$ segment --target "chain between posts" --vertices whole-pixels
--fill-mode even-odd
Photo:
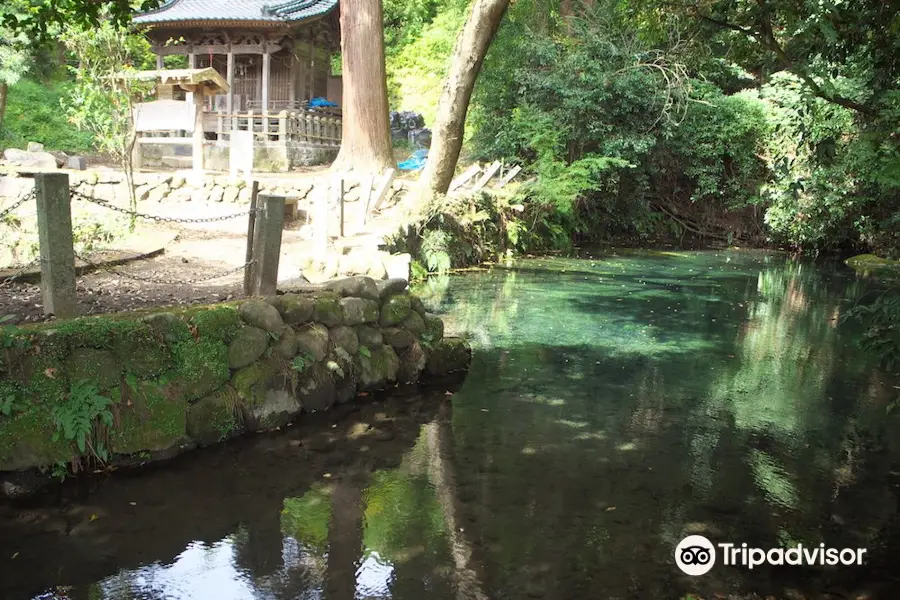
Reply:
[[[142,282],[152,283],[166,285],[180,285],[201,283],[225,277],[245,269],[256,262],[251,261],[239,266],[217,274],[184,280],[164,279],[130,274],[110,266],[99,265],[80,255],[76,252],[74,256],[94,269],[100,271],[107,271],[113,274],[124,278]]]
[[[0,289],[4,288],[12,284],[16,279],[20,277],[29,269],[40,262],[40,257],[38,257],[33,260],[19,269],[16,273],[0,281]]]
[[[219,222],[237,218],[246,217],[255,211],[250,211],[215,217],[199,218],[178,218],[159,215],[151,215],[116,206],[107,201],[85,195],[72,189],[70,193],[72,198],[77,198],[129,216],[158,222],[177,223],[204,223]]]
[[[35,193],[32,189],[32,191],[22,197],[6,208],[0,211],[0,220],[4,219],[6,216],[30,199],[35,199]]]

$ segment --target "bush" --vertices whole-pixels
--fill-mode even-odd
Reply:
[[[93,146],[92,136],[69,123],[61,107],[61,100],[68,96],[72,84],[57,82],[52,82],[45,84],[29,79],[23,79],[9,89],[7,112],[0,130],[0,148],[16,147],[25,148],[28,142],[38,142],[43,144],[47,150],[57,150],[70,153],[87,152],[91,151]]]

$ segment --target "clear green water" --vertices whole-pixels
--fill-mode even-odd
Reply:
[[[418,290],[429,308],[445,317],[449,330],[470,332],[474,349],[471,371],[459,387],[410,393],[371,405],[331,426],[313,425],[197,452],[153,472],[64,489],[59,500],[0,511],[0,598],[179,599],[474,599],[900,598],[897,556],[900,551],[900,412],[888,410],[900,392],[855,345],[859,333],[839,317],[868,286],[845,267],[796,262],[777,255],[735,252],[625,252],[594,259],[527,260],[488,271],[432,280]],[[868,548],[863,566],[738,568],[719,565],[703,577],[684,576],[674,563],[673,548],[688,533],[764,549],[792,545]]]

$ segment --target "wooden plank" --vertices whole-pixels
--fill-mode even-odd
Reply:
[[[512,179],[516,177],[521,170],[521,165],[516,165],[504,176],[502,177],[500,181],[495,187],[495,189],[500,189],[510,183]]]
[[[465,172],[452,181],[449,187],[449,191],[454,191],[463,185],[473,177],[481,170],[481,166],[479,163],[475,163],[468,168]]]
[[[485,171],[481,179],[472,187],[472,191],[477,191],[483,188],[494,175],[500,168],[502,164],[498,161],[494,161]]]
[[[378,210],[384,201],[395,177],[396,173],[394,169],[388,169],[385,174],[382,180],[376,189],[374,196],[373,210]]]

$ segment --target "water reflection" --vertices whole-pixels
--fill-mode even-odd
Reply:
[[[838,323],[847,302],[867,289],[847,271],[759,253],[631,253],[590,260],[531,260],[486,272],[432,280],[421,291],[429,308],[441,313],[451,330],[471,332],[476,349],[471,372],[448,404],[443,388],[427,398],[397,399],[386,407],[369,406],[323,438],[313,428],[215,449],[154,473],[108,482],[89,495],[69,497],[62,506],[21,508],[0,516],[1,597],[30,598],[55,586],[68,586],[53,597],[129,600],[162,598],[476,600],[622,598],[896,598],[900,591],[894,571],[900,544],[900,425],[884,408],[897,396],[895,385],[855,348],[856,331]],[[684,577],[673,564],[671,550],[687,533],[766,548],[796,544],[867,547],[869,560],[864,567],[739,569],[719,566],[703,578]]]

